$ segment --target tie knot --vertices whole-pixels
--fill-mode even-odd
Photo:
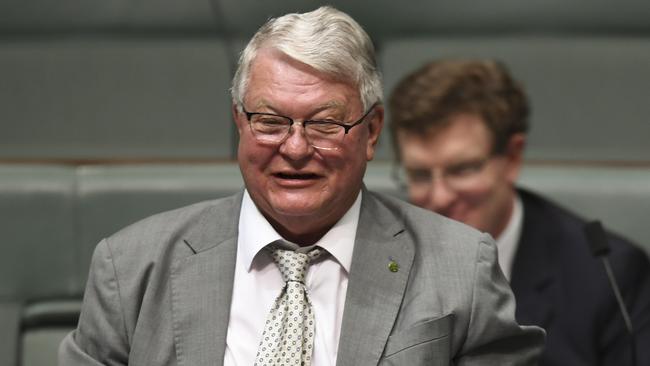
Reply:
[[[305,275],[308,267],[311,262],[320,256],[321,252],[320,248],[315,248],[306,253],[301,253],[287,249],[275,248],[272,253],[272,256],[280,271],[285,282],[294,281],[299,282],[304,284]]]

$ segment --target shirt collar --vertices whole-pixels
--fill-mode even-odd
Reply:
[[[239,227],[238,249],[241,253],[247,271],[249,271],[258,252],[270,243],[282,238],[261,213],[246,190],[243,196],[240,214]],[[349,274],[354,244],[359,220],[362,195],[360,190],[354,203],[337,223],[315,244],[327,250]]]
[[[512,266],[521,234],[523,222],[523,205],[520,197],[516,194],[513,210],[510,218],[506,227],[496,241],[498,249],[499,260],[502,270],[509,280],[512,268]]]

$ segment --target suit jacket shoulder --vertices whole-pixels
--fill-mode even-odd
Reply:
[[[518,301],[517,318],[522,324],[535,324],[546,328],[548,333],[547,347],[543,357],[543,365],[573,364],[624,364],[629,356],[629,342],[624,341],[626,336],[618,308],[601,261],[593,256],[584,233],[585,220],[575,214],[535,193],[519,189],[524,208],[524,215],[522,232],[514,262],[511,285]],[[650,342],[650,263],[646,254],[636,245],[615,234],[608,233],[611,252],[609,256],[615,276],[632,314],[633,322],[637,328],[639,342]],[[650,365],[650,359],[646,350],[639,354]]]
[[[543,332],[537,328],[520,327],[514,320],[514,297],[496,261],[496,247],[491,237],[465,225],[391,197],[365,191],[350,276],[340,344],[340,356],[351,362],[338,365],[367,364],[383,364],[400,365],[404,364],[415,365],[425,364],[492,365],[532,364],[541,350]],[[389,271],[392,261],[400,266],[394,272]]]
[[[100,242],[94,252],[77,330],[67,336],[60,346],[59,361],[61,365],[75,365],[88,364],[89,359],[100,361],[104,364],[124,364],[175,365],[182,359],[189,365],[198,364],[191,357],[203,357],[207,354],[214,354],[213,359],[224,359],[215,346],[207,347],[201,342],[214,342],[225,337],[226,327],[221,325],[227,321],[234,268],[239,211],[242,193],[222,199],[203,202],[152,216],[127,227]],[[193,353],[194,347],[204,351]]]
[[[123,252],[130,256],[147,255],[147,253],[162,252],[173,250],[170,246],[178,244],[178,238],[190,250],[194,252],[204,250],[227,238],[237,235],[239,209],[241,204],[242,192],[238,194],[215,200],[204,201],[180,208],[156,214],[139,221],[124,228],[107,238],[108,242],[115,252]]]

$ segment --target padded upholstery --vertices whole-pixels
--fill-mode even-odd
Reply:
[[[558,204],[572,211],[587,220],[600,220],[607,229],[615,232],[631,240],[650,253],[650,222],[649,218],[650,198],[650,170],[645,168],[584,166],[562,166],[535,164],[525,164],[518,181],[521,186],[542,194]],[[371,164],[366,174],[365,184],[374,189],[391,194],[403,199],[407,199],[407,194],[399,189],[390,178],[392,166],[383,162]]]
[[[0,341],[0,366],[16,366],[16,361],[18,356],[18,352],[20,333],[20,316],[22,308],[22,304],[17,301],[0,300]]]
[[[72,300],[61,300],[45,301],[27,305],[23,310],[22,317],[22,324],[20,357],[22,366],[52,366],[56,365],[58,346],[66,334],[73,330],[78,320],[82,302],[78,299]]]
[[[367,28],[376,41],[388,92],[403,74],[432,57],[455,56],[497,57],[507,61],[531,91],[534,109],[529,157],[543,159],[600,160],[648,160],[650,153],[641,141],[650,128],[642,121],[648,110],[644,89],[650,77],[645,66],[649,62],[650,2],[643,0],[620,0],[614,8],[610,0],[538,1],[497,0],[488,2],[415,0],[406,4],[388,0],[373,2],[303,0],[261,1],[257,0],[117,1],[110,2],[65,0],[54,3],[38,0],[26,4],[17,0],[0,2],[0,97],[5,102],[0,112],[4,133],[0,135],[0,159],[89,159],[198,158],[227,159],[235,157],[236,134],[231,123],[228,90],[233,67],[244,39],[269,17],[292,11],[307,11],[327,2],[348,12]],[[386,134],[380,143],[379,159],[390,159],[392,155]]]
[[[365,27],[373,38],[381,43],[384,38],[399,35],[417,36],[424,34],[433,35],[443,33],[466,33],[474,32],[480,34],[508,31],[544,32],[550,30],[570,32],[628,32],[649,30],[650,4],[643,0],[620,0],[615,7],[610,0],[576,0],[569,2],[558,0],[539,0],[522,2],[517,0],[496,0],[481,2],[470,0],[452,1],[412,0],[406,3],[392,0],[376,0],[371,3],[359,1],[339,0],[322,1],[305,0],[262,1],[258,0],[220,0],[219,4],[226,27],[232,33],[248,35],[252,34],[262,22],[272,16],[277,16],[289,12],[300,12],[312,10],[323,4],[330,4],[350,14]]]
[[[215,12],[213,0],[186,0],[182,1],[166,0],[113,0],[109,1],[95,0],[58,0],[54,2],[46,0],[33,0],[26,2],[19,0],[3,0],[0,4],[0,30],[9,33],[24,32],[28,33],[43,32],[117,31],[169,30],[184,31],[217,31],[221,29],[218,19],[219,14]]]
[[[74,267],[76,263],[76,255],[73,211],[75,178],[73,169],[55,166],[0,166],[0,221],[2,225],[3,242],[2,247],[3,253],[0,257],[0,300],[22,301],[60,296],[72,295],[74,284]]]
[[[77,250],[84,263],[78,269],[79,287],[83,289],[91,256],[95,246],[101,239],[110,235],[127,225],[158,212],[169,210],[200,201],[226,196],[242,189],[243,185],[239,168],[235,164],[201,165],[87,166],[78,168],[78,199],[79,225],[78,230],[79,240]]]
[[[646,118],[650,113],[650,105],[647,101],[646,85],[650,85],[650,38],[572,37],[555,38],[543,37],[460,37],[456,38],[414,38],[389,40],[385,43],[381,59],[387,95],[405,75],[433,58],[490,57],[505,61],[517,79],[521,80],[529,92],[532,106],[531,128],[526,157],[536,159],[604,161],[650,161],[650,146],[647,142],[650,131]],[[388,135],[384,134],[382,156],[386,158],[390,156]]]
[[[23,319],[27,303],[37,303],[54,298],[68,298],[79,293],[75,291],[75,269],[78,265],[78,252],[75,245],[74,218],[75,177],[73,168],[53,166],[0,166],[0,218],[3,236],[2,254],[0,258],[0,340],[0,366],[14,366],[19,348],[24,348],[19,339],[20,330],[24,326]],[[54,313],[49,318],[57,318]]]
[[[21,366],[57,366],[57,361],[58,347],[65,336],[72,331],[76,327],[68,325],[69,326],[41,327],[24,331],[21,338]]]
[[[407,4],[388,0],[378,0],[371,3],[343,0],[320,1],[316,0],[292,0],[272,1],[250,0],[187,0],[183,1],[163,0],[113,0],[109,2],[94,0],[83,1],[61,0],[55,3],[45,0],[32,0],[27,4],[19,0],[6,0],[0,3],[0,31],[27,32],[41,31],[152,30],[201,31],[210,30],[251,33],[267,18],[292,11],[308,11],[324,4],[330,4],[349,13],[376,35],[452,31],[502,30],[507,29],[526,30],[553,29],[581,31],[623,30],[630,31],[647,30],[649,26],[650,6],[646,0],[619,0],[614,7],[610,0],[576,0],[569,2],[558,0],[537,0],[524,2],[516,0],[493,0],[489,2],[478,2],[470,0],[448,1],[412,0]]]
[[[189,157],[228,158],[232,155],[232,136],[234,129],[231,117],[228,89],[230,81],[230,63],[224,42],[214,39],[146,40],[142,39],[102,40],[92,39],[54,41],[0,42],[0,97],[3,101],[0,118],[3,122],[3,132],[0,136],[0,157],[53,158],[185,158]]]
[[[62,166],[0,166],[0,219],[5,225],[8,255],[2,256],[0,284],[0,336],[8,341],[0,344],[0,365],[14,365],[10,362],[20,353],[24,365],[48,365],[63,335],[75,325],[80,305],[80,297],[86,280],[90,256],[98,241],[125,226],[149,215],[195,202],[231,194],[242,188],[242,179],[236,163],[223,164],[131,165],[66,167]],[[650,205],[650,169],[586,167],[582,168],[527,165],[522,175],[521,183],[540,192],[589,219],[601,219],[606,227],[620,233],[642,245],[650,253],[650,228],[647,224],[647,209]],[[387,162],[372,162],[367,169],[365,184],[371,189],[405,198],[406,194],[398,189],[390,177],[392,166]]]
[[[528,166],[523,171],[520,181],[522,185],[543,193],[559,204],[575,211],[588,220],[601,220],[606,228],[616,232],[642,246],[650,254],[650,173],[649,169],[631,168],[562,167],[552,166]]]

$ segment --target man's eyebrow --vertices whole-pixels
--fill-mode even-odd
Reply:
[[[267,108],[271,110],[274,110],[266,100],[261,100],[252,107],[256,110]]]
[[[313,114],[315,114],[332,109],[334,109],[338,111],[340,110],[340,111],[344,110],[346,105],[343,103],[336,101],[330,101],[319,105],[314,108]]]
[[[344,108],[347,104],[336,100],[332,100],[321,104],[316,106],[315,109],[316,112],[332,108]],[[254,105],[255,108],[263,108],[265,107],[274,110],[276,109],[271,106],[274,104],[264,99],[263,99]]]
[[[486,157],[482,156],[477,156],[473,157],[465,157],[458,159],[453,160],[449,162],[448,166],[460,165],[469,164],[479,163],[487,159]]]
[[[413,171],[418,170],[422,171],[423,170],[431,170],[431,167],[426,164],[416,164],[412,165],[404,164],[403,167],[407,170],[411,170]]]
[[[336,118],[341,119],[345,119],[348,112],[347,104],[337,101],[331,101],[326,103],[322,104],[315,108],[311,114],[313,116],[319,113],[326,112],[336,113],[337,114]]]
[[[450,161],[445,164],[441,168],[452,168],[468,164],[475,164],[483,162],[487,158],[483,157],[469,157],[467,158],[459,159]],[[404,168],[410,170],[431,170],[432,168],[429,164],[409,164],[403,163]]]
[[[346,104],[339,101],[332,100],[320,105],[319,107],[324,109],[329,108],[338,108],[345,107],[346,105]]]

